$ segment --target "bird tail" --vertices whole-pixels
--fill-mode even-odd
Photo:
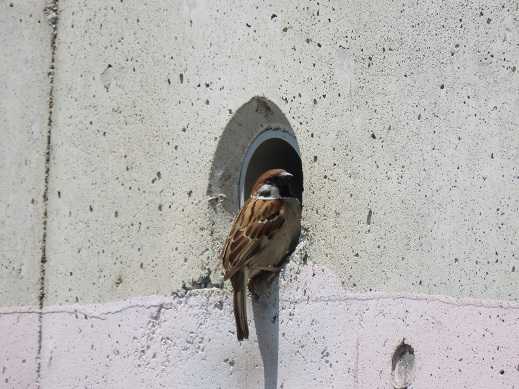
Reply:
[[[238,271],[231,279],[232,284],[233,288],[233,293],[234,313],[236,322],[237,336],[238,340],[248,339],[249,333],[248,325],[247,321],[246,298],[246,275],[244,271]]]

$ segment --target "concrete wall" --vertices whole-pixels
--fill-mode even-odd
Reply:
[[[49,81],[48,74],[51,61],[51,28],[48,23],[44,1],[0,1],[0,42],[2,53],[0,63],[0,128],[1,132],[0,151],[0,388],[33,388],[37,380],[39,336],[40,277],[45,204],[44,197],[49,107]]]
[[[519,233],[519,136],[517,116],[519,109],[519,6],[516,1],[389,2],[375,1],[324,2],[180,1],[10,1],[0,3],[0,26],[4,60],[0,62],[2,136],[0,259],[0,342],[0,387],[95,387],[386,388],[396,386],[407,373],[412,387],[519,388],[519,263],[517,238]],[[300,145],[305,182],[302,242],[272,293],[253,305],[252,340],[239,344],[235,339],[229,288],[219,289],[223,277],[217,258],[236,204],[225,206],[211,184],[216,149],[234,149],[223,132],[242,105],[258,103],[258,122],[269,123],[269,109],[284,113]],[[414,367],[392,357],[403,340],[414,349]],[[259,128],[238,132],[237,144],[247,144]],[[224,179],[236,182],[238,170]],[[53,62],[56,76],[47,77]]]

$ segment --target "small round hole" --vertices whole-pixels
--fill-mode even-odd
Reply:
[[[415,373],[415,358],[414,349],[403,340],[401,344],[397,348],[394,353],[392,359],[392,384],[395,389],[406,389],[410,386],[414,379]]]
[[[290,133],[279,128],[269,128],[260,133],[251,143],[248,147],[242,161],[239,182],[239,197],[241,206],[250,195],[250,191],[256,180],[261,174],[270,169],[277,168],[281,168],[286,170],[294,175],[294,182],[293,187],[295,191],[294,195],[302,202],[303,182],[302,164],[299,154],[299,149],[296,138]]]

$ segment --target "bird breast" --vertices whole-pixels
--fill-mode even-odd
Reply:
[[[276,267],[289,253],[294,244],[294,240],[298,239],[300,231],[301,209],[300,202],[296,199],[290,198],[284,199],[284,204],[282,210],[285,221],[279,230],[273,235],[271,239],[264,238],[262,245],[262,249],[254,259],[250,261],[248,265],[249,271],[249,277],[252,278],[262,270],[257,267],[267,267],[271,266]]]

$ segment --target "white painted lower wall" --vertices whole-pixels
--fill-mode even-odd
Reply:
[[[0,309],[0,388],[25,388],[37,388],[37,368],[39,313],[36,309],[24,307],[6,307]]]
[[[48,307],[44,310],[41,370],[41,388],[262,388],[391,388],[391,362],[393,353],[403,339],[414,348],[416,361],[412,388],[519,388],[519,303],[419,295],[351,294],[342,288],[333,274],[318,265],[288,265],[280,281],[278,318],[275,297],[263,298],[251,308],[251,340],[240,343],[235,338],[230,293],[217,289],[190,290],[183,296],[152,296],[98,305],[77,305]],[[30,313],[9,314],[4,310],[0,320],[3,332],[8,328],[12,336],[2,338],[2,348],[13,362],[22,353],[30,354],[35,352],[35,339],[28,327],[37,323],[37,315]],[[35,370],[29,365],[11,375],[7,387],[31,387]]]

